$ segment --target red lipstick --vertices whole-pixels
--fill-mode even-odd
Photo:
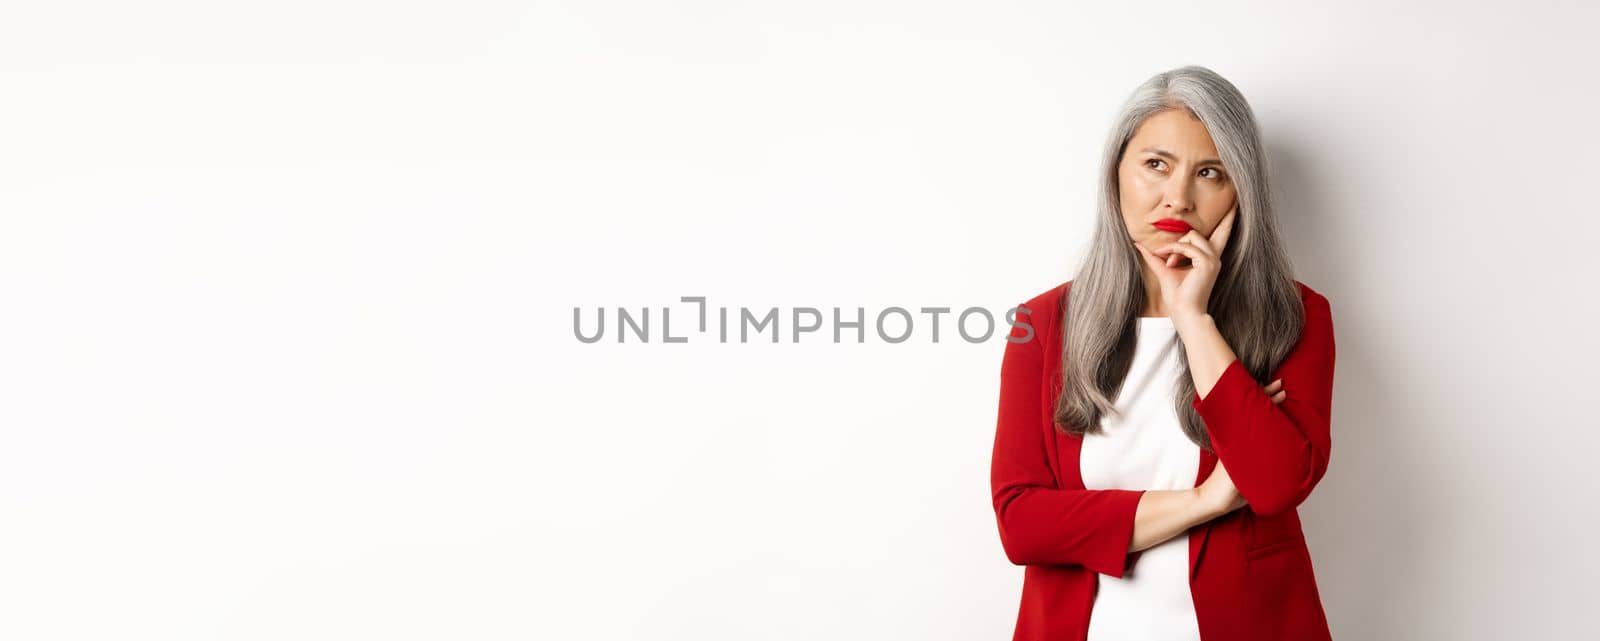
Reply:
[[[1153,223],[1152,226],[1163,231],[1173,232],[1181,234],[1186,233],[1192,228],[1187,222],[1178,219],[1168,218],[1164,218]]]

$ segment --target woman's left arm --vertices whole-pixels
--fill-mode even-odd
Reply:
[[[1227,469],[1238,491],[1256,514],[1265,516],[1287,511],[1301,505],[1326,472],[1331,452],[1330,418],[1335,349],[1331,310],[1326,297],[1306,290],[1304,327],[1299,340],[1271,378],[1281,380],[1286,397],[1276,404],[1244,366],[1222,336],[1209,314],[1185,314],[1173,318],[1184,345],[1197,392],[1191,403],[1203,419],[1217,457]]]

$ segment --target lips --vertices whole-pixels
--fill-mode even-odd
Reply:
[[[1152,226],[1163,231],[1179,233],[1186,233],[1192,228],[1188,223],[1178,219],[1164,218],[1153,223]]]

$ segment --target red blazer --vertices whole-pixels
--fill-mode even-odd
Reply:
[[[1325,473],[1330,455],[1330,414],[1335,351],[1333,327],[1328,299],[1296,280],[1305,308],[1305,326],[1297,344],[1268,381],[1282,378],[1287,398],[1275,405],[1238,359],[1229,364],[1207,397],[1191,399],[1203,419],[1217,454],[1201,451],[1196,486],[1209,476],[1220,456],[1247,505],[1189,530],[1190,583],[1200,635],[1205,641],[1329,640],[1330,636],[1297,510]],[[1003,357],[998,417],[991,469],[992,498],[1002,545],[1010,562],[1026,567],[1013,641],[1072,641],[1085,639],[1100,574],[1120,577],[1135,564],[1140,553],[1127,553],[1142,489],[1086,490],[1078,468],[1082,439],[1059,433],[1051,422],[1061,388],[1061,324],[1071,280],[1022,303],[1015,318],[1032,326],[1031,340],[1007,343]],[[1028,338],[1028,328],[1015,324],[1010,336]]]

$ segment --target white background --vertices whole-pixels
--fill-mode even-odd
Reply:
[[[680,296],[707,296],[714,307],[1009,307],[1070,277],[1091,225],[1097,155],[1117,105],[1145,77],[1186,63],[1211,66],[1246,93],[1265,131],[1287,241],[1302,279],[1332,300],[1339,347],[1332,468],[1301,512],[1337,639],[1574,638],[1593,628],[1596,474],[1594,232],[1600,219],[1592,3],[1471,3],[1001,2],[319,2],[9,2],[0,15],[0,637],[8,639],[1010,639],[1022,576],[1000,548],[987,487],[1002,340],[973,345],[920,327],[907,343],[832,344],[826,332],[780,343],[720,344],[709,334],[678,344],[576,341],[571,309],[675,307],[674,335],[691,327]]]

